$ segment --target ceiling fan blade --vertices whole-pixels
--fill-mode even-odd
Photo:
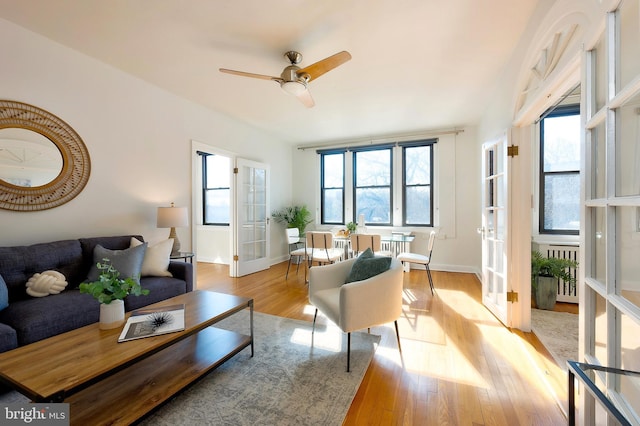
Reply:
[[[300,93],[297,97],[307,108],[312,108],[315,104],[315,103],[312,96],[311,95],[310,91],[307,89]]]
[[[266,80],[280,81],[281,79],[282,78],[265,75],[252,73],[251,73],[240,71],[233,70],[222,68],[219,69],[220,73],[221,72],[230,74],[235,75],[248,77],[261,79]]]
[[[301,77],[308,75],[308,81],[311,81],[321,76],[327,72],[339,66],[348,61],[353,57],[346,51],[342,51],[333,55],[308,66],[297,71],[297,75]]]

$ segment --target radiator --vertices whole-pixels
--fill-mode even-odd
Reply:
[[[579,247],[573,246],[546,244],[539,244],[538,249],[543,255],[547,257],[564,258],[573,260],[577,262],[579,258]],[[561,302],[578,303],[578,285],[571,285],[560,279],[558,281],[558,286],[557,301]],[[569,268],[569,272],[577,281],[578,277],[578,268]]]

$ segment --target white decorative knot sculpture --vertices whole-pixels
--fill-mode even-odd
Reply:
[[[50,270],[40,273],[36,273],[30,278],[26,284],[26,291],[30,296],[37,297],[43,297],[52,294],[57,294],[64,290],[68,284],[64,275],[57,271]]]

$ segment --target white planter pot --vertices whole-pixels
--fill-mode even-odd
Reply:
[[[124,322],[125,315],[124,306],[124,302],[121,300],[114,300],[109,304],[100,304],[100,329],[110,329],[115,328],[121,326]]]

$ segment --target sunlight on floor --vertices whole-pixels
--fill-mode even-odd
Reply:
[[[338,327],[328,327],[324,325],[317,324],[315,332],[313,335],[311,329],[296,328],[292,335],[290,341],[295,344],[322,349],[334,352],[340,352],[344,350],[343,345],[343,333]]]

